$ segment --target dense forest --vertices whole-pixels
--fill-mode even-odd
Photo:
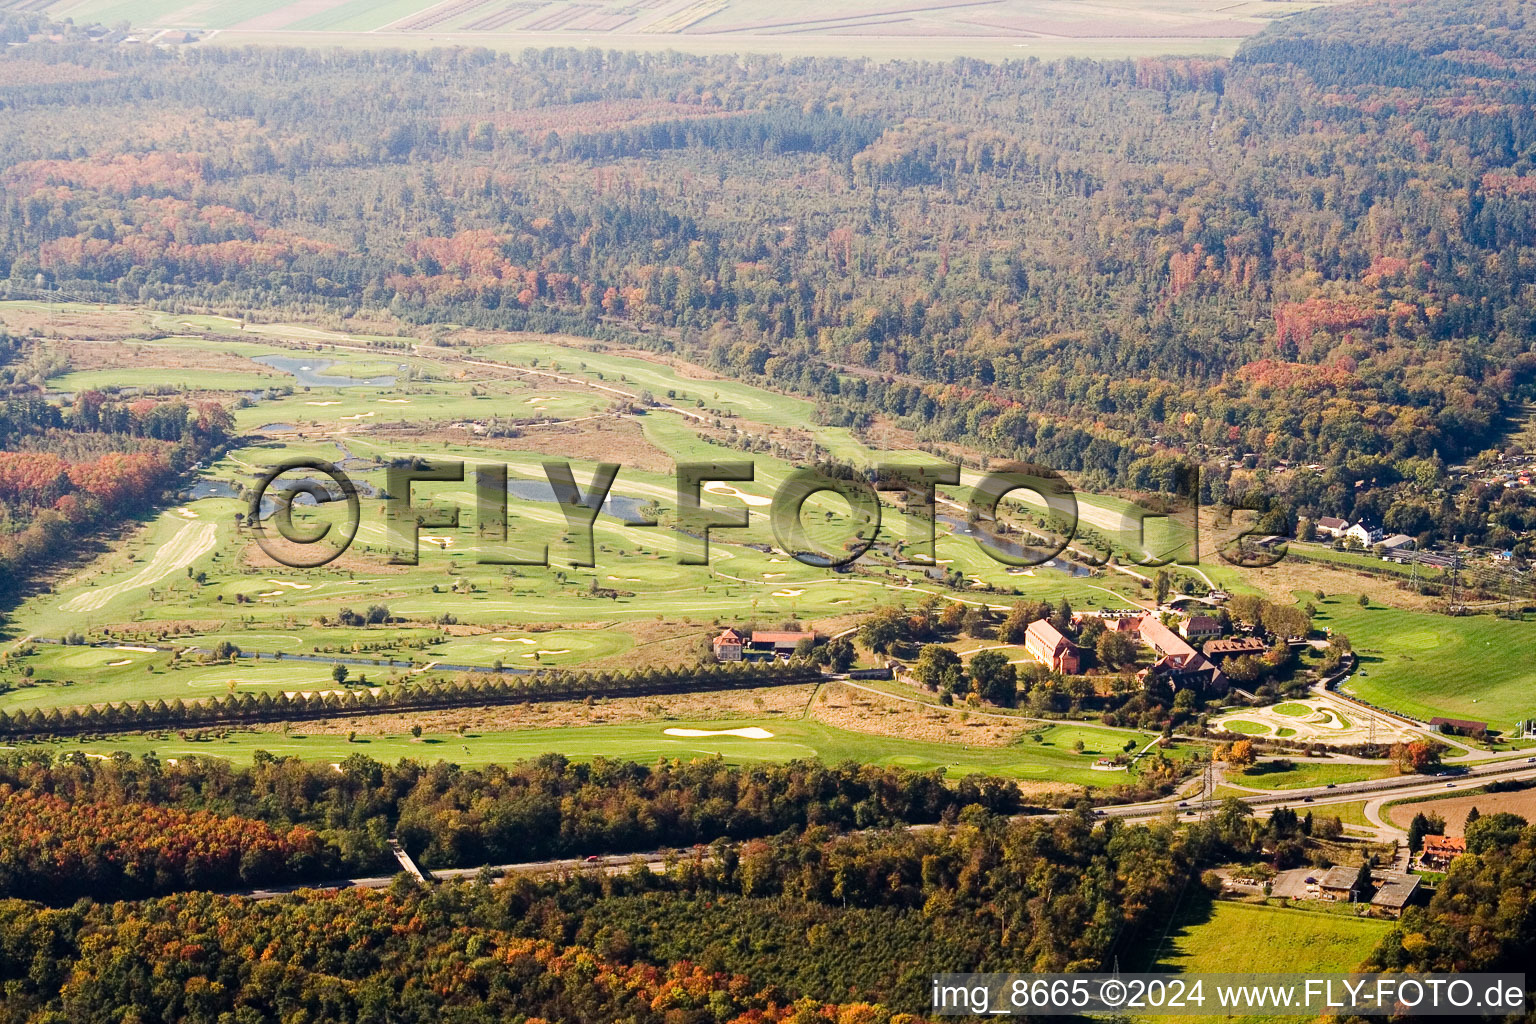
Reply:
[[[56,763],[42,753],[0,754],[0,895],[38,895],[63,903],[82,895],[112,898],[189,888],[224,888],[291,879],[314,881],[395,870],[387,842],[393,834],[427,869],[642,851],[795,833],[811,827],[844,830],[956,821],[967,809],[1006,814],[1024,809],[1015,783],[978,777],[950,787],[939,774],[851,764],[830,767],[813,761],[741,769],[712,761],[647,765],[603,760],[575,764],[560,755],[480,769],[405,761],[389,766],[357,754],[333,767],[260,754],[250,768],[236,768],[217,758],[99,760],[68,753]]]
[[[689,1024],[914,1022],[927,1007],[929,974],[946,969],[1076,971],[1141,955],[1180,903],[1210,899],[1203,868],[1236,859],[1293,865],[1318,827],[1312,814],[1278,813],[1261,822],[1234,799],[1200,823],[1128,825],[1072,810],[1046,820],[998,816],[1017,801],[1010,784],[973,779],[954,791],[935,777],[884,769],[800,765],[748,770],[709,764],[642,766],[605,762],[579,767],[553,756],[502,770],[349,761],[341,772],[265,757],[245,771],[215,761],[163,766],[149,758],[55,765],[11,755],[4,760],[6,872],[27,867],[26,895],[54,892],[57,906],[0,897],[0,1020],[117,1020],[115,1008],[132,1005],[141,1021],[629,1020]],[[259,901],[192,891],[121,903],[69,902],[103,866],[79,855],[80,839],[96,829],[103,849],[144,871],[154,857],[173,859],[210,865],[235,853],[302,876],[350,842],[356,864],[383,861],[382,839],[392,825],[430,861],[642,846],[665,834],[714,840],[671,855],[664,874],[645,867],[418,887],[403,875],[385,892],[304,893]],[[1495,813],[1467,825],[1468,855],[1457,861],[1426,906],[1411,908],[1372,956],[1378,969],[1515,971],[1529,959],[1536,830],[1514,814]],[[889,826],[937,818],[951,827],[918,830]],[[215,874],[169,881],[205,887]]]
[[[83,538],[128,516],[149,510],[180,474],[221,447],[233,433],[233,420],[227,408],[219,402],[120,398],[89,390],[77,395],[66,410],[35,393],[14,394],[0,401],[0,575],[10,587],[28,567],[59,554],[61,541]],[[36,368],[0,366],[0,379],[11,368],[14,380],[25,381]],[[16,353],[12,338],[0,347],[0,361]]]
[[[0,900],[0,970],[11,1020],[51,1008],[76,1021],[108,1019],[111,1008],[131,1001],[146,1020],[214,1021],[243,1007],[249,1019],[332,1021],[521,1020],[519,1013],[552,1020],[705,1022],[832,1021],[847,1024],[888,1020],[881,1008],[822,1010],[823,1000],[861,1004],[879,1001],[910,1013],[927,1006],[927,974],[955,964],[1051,970],[1094,968],[1115,948],[1128,948],[1169,909],[1190,870],[1172,829],[1096,827],[1087,816],[1072,814],[1053,823],[1007,822],[979,811],[954,830],[827,835],[822,829],[683,858],[663,877],[647,870],[551,880],[444,886],[427,895],[399,882],[392,892],[305,896],[257,902],[198,894],[97,908],[85,902],[57,912]]]
[[[896,63],[549,50],[508,57],[477,49],[425,53],[125,48],[70,40],[11,47],[0,65],[1,275],[11,292],[300,313],[387,310],[408,321],[574,331],[680,349],[733,374],[816,397],[827,421],[858,426],[889,416],[922,436],[1043,462],[1101,485],[1156,486],[1173,456],[1205,461],[1208,500],[1279,494],[1287,514],[1369,515],[1406,534],[1509,545],[1536,524],[1530,499],[1498,488],[1443,489],[1446,466],[1501,449],[1509,418],[1535,396],[1536,126],[1531,117],[1536,28],[1519,0],[1356,3],[1285,20],[1247,42],[1235,60]]]

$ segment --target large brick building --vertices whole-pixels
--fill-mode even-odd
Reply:
[[[1025,644],[1026,651],[1034,658],[1056,671],[1066,674],[1077,674],[1081,669],[1081,658],[1077,647],[1062,633],[1046,619],[1040,619],[1030,624],[1026,631]]]

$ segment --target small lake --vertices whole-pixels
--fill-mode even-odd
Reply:
[[[647,521],[641,511],[646,503],[634,498],[610,493],[602,508],[603,513],[630,524],[642,523]],[[508,494],[513,498],[531,501],[554,503],[557,499],[548,481],[508,479]]]
[[[393,387],[397,380],[396,376],[383,376],[365,379],[338,375],[327,375],[321,371],[337,363],[333,360],[273,355],[254,357],[253,361],[294,376],[301,386],[312,387]]]
[[[989,533],[985,534],[986,544],[1015,558],[1038,558],[1042,552],[1036,551],[1029,551],[1011,539],[996,536]],[[1058,556],[1042,563],[1038,567],[1055,570],[1079,577],[1092,575],[1092,569]],[[939,513],[937,519],[951,528],[954,534],[976,538],[980,536],[979,530],[973,529],[966,521]]]
[[[240,490],[234,484],[226,480],[209,478],[203,478],[196,481],[190,488],[183,492],[184,500],[193,501],[208,498],[239,498]]]

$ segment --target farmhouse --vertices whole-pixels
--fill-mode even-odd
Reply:
[[[1442,871],[1446,870],[1454,859],[1466,852],[1466,841],[1464,837],[1451,837],[1443,835],[1425,835],[1419,858],[1420,867],[1427,870]]]
[[[1400,917],[1405,907],[1414,899],[1420,884],[1420,876],[1387,872],[1373,873],[1372,878],[1376,891],[1371,900],[1371,905],[1384,911],[1394,917]]]
[[[1343,901],[1353,901],[1358,891],[1360,871],[1358,867],[1350,867],[1342,865],[1336,865],[1329,868],[1319,879],[1317,884],[1320,898]]]
[[[1317,521],[1316,531],[1319,536],[1325,536],[1337,538],[1342,537],[1348,528],[1348,524],[1346,520],[1340,518],[1324,516]]]
[[[1041,619],[1031,623],[1026,631],[1025,648],[1032,657],[1056,671],[1068,674],[1079,673],[1081,661],[1078,648],[1047,620]]]
[[[732,629],[728,628],[712,640],[713,653],[718,662],[738,662],[743,660],[743,649],[747,636]]]
[[[754,631],[749,634],[728,628],[711,641],[716,661],[726,662],[766,660],[774,658],[786,660],[793,655],[798,644],[803,640],[809,639],[814,643],[817,635],[813,632],[785,631]]]

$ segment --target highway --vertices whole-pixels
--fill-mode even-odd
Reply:
[[[1412,775],[1282,791],[1260,791],[1236,797],[1257,810],[1271,810],[1277,807],[1291,807],[1298,810],[1379,797],[1397,799],[1420,796],[1448,795],[1447,791],[1473,789],[1495,780],[1536,780],[1536,758],[1521,756],[1514,759],[1445,772],[1435,776]],[[1224,801],[1207,795],[1202,799],[1183,802],[1182,806],[1168,799],[1100,808],[1104,816],[1133,820],[1156,818],[1174,807],[1181,815],[1190,816],[1219,808]]]

